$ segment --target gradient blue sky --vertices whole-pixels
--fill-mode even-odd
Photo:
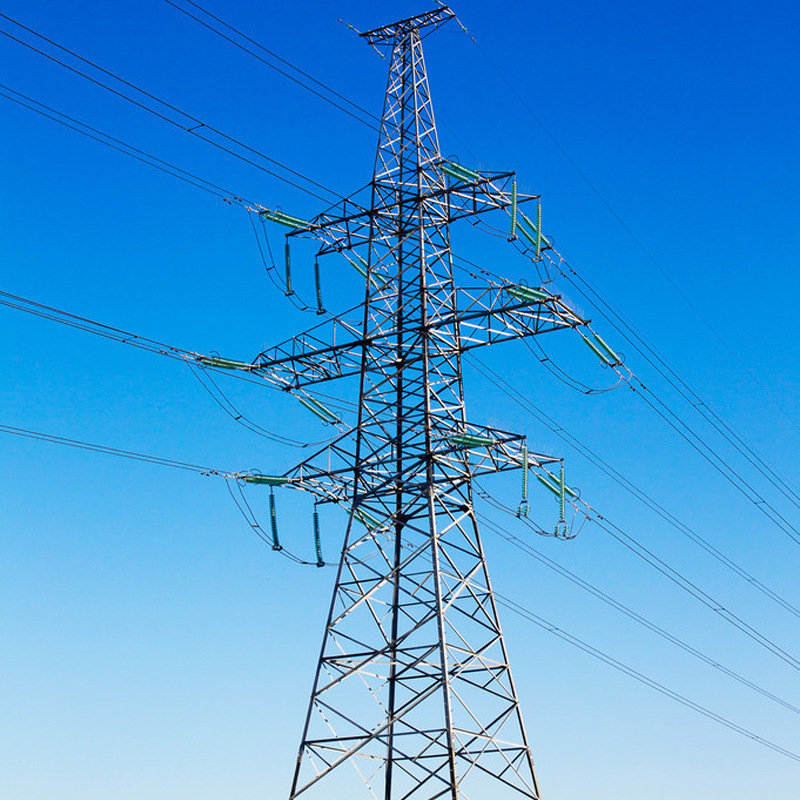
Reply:
[[[568,260],[601,290],[687,381],[793,484],[797,482],[800,352],[795,328],[798,291],[799,11],[791,2],[535,3],[462,1],[454,9],[547,128],[557,146],[454,24],[425,41],[443,152],[475,167],[517,170],[523,188],[543,195],[544,225]],[[332,571],[293,566],[262,545],[238,516],[221,480],[0,435],[0,796],[22,800],[278,798],[287,794],[333,576]],[[265,278],[244,211],[90,141],[2,99],[1,288],[185,348],[246,358],[316,321],[293,310]],[[798,798],[799,764],[708,721],[505,611],[503,620],[544,796],[559,800]],[[370,179],[376,135],[203,29],[161,1],[6,0],[4,12],[330,187],[347,194]],[[226,418],[182,365],[5,309],[0,311],[2,423],[229,469],[283,470],[302,456],[253,436]],[[520,345],[487,354],[485,361],[656,499],[792,602],[798,603],[798,547],[756,511],[627,389],[586,397],[556,382]],[[653,637],[486,532],[495,588],[651,677],[791,750],[800,750],[798,718]],[[307,217],[321,208],[318,201],[181,133],[1,37],[1,82],[252,199]],[[526,433],[533,447],[566,455],[570,479],[588,500],[783,648],[798,656],[798,622],[701,553],[472,371],[466,384],[471,419]],[[798,672],[764,652],[589,525],[575,541],[531,540],[534,546],[722,662],[791,702],[800,703]],[[336,20],[340,16],[363,30],[425,9],[434,3],[310,2],[271,4],[206,0],[206,7],[378,114],[388,65]],[[225,388],[262,425],[310,440],[328,432],[289,399],[230,381]],[[529,275],[527,264],[507,244],[455,230],[454,248],[512,279]],[[282,533],[292,548],[311,556],[310,505],[304,497],[279,496]],[[610,381],[585,348],[546,342],[562,365],[596,386]],[[327,304],[338,310],[358,301],[357,283],[341,263],[324,263]],[[703,426],[709,440],[794,523],[800,515]],[[666,390],[646,364],[628,352],[628,364],[689,420],[693,411]],[[667,274],[669,282],[561,152],[565,150]],[[330,556],[340,544],[343,516],[323,515],[324,548]],[[499,499],[517,504],[518,477],[487,482]],[[295,257],[298,286],[309,291],[311,250]],[[550,499],[536,494],[533,513],[549,527],[555,510]],[[597,311],[564,285],[564,292],[609,336]]]

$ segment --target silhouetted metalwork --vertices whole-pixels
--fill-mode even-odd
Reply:
[[[549,244],[518,205],[539,197],[518,195],[514,173],[479,173],[441,157],[422,49],[421,39],[454,16],[448,8],[441,8],[361,35],[369,44],[390,50],[390,67],[373,178],[366,191],[307,221],[269,210],[263,216],[293,229],[287,237],[312,237],[320,243],[318,254],[342,253],[365,278],[366,289],[360,325],[336,317],[260,355],[249,369],[299,396],[315,414],[335,424],[339,418],[309,393],[318,384],[348,376],[359,379],[358,425],[286,474],[290,485],[314,493],[316,504],[337,503],[349,509],[349,519],[290,797],[366,797],[419,800],[540,796],[475,517],[471,481],[477,475],[530,468],[557,489],[559,478],[545,468],[561,460],[528,451],[523,437],[466,420],[461,357],[469,349],[585,324],[564,302],[546,290],[493,281],[461,288],[454,282],[449,231],[453,220],[504,209],[536,255]]]

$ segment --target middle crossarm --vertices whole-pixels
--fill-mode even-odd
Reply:
[[[453,351],[464,351],[501,341],[509,341],[565,328],[577,328],[586,324],[560,297],[543,290],[509,284],[493,284],[458,289],[458,310],[429,320],[427,326],[417,332],[421,346],[425,332],[434,337],[449,338]],[[393,356],[395,331],[391,329],[368,331],[366,335],[356,326],[339,318],[334,318],[298,336],[264,351],[247,368],[288,391],[360,373],[362,363],[363,347],[369,348],[374,357],[382,347],[388,360]],[[422,350],[410,346],[402,367],[423,356]],[[454,342],[452,332],[458,326],[461,340]]]

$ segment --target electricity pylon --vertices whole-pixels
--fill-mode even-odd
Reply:
[[[349,199],[308,222],[278,211],[262,210],[263,217],[293,228],[287,237],[306,236],[321,242],[318,254],[341,253],[364,275],[366,289],[360,325],[336,318],[263,353],[247,368],[293,393],[319,415],[334,423],[337,417],[309,394],[309,386],[349,376],[359,381],[358,426],[283,476],[248,476],[253,483],[287,484],[314,493],[317,503],[343,504],[349,517],[290,797],[371,797],[395,800],[540,797],[473,507],[472,478],[511,469],[530,470],[564,501],[564,482],[546,469],[561,460],[526,450],[524,437],[468,422],[464,402],[461,354],[474,348],[586,324],[559,297],[544,290],[500,282],[461,287],[454,282],[449,230],[452,221],[500,209],[511,216],[511,235],[523,234],[534,257],[549,246],[540,229],[517,205],[539,197],[517,195],[515,173],[478,173],[441,157],[422,49],[422,38],[455,16],[444,7],[362,34],[369,45],[390,50],[391,59],[373,178],[366,190],[368,201]]]

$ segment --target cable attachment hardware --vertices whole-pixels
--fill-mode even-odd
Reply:
[[[314,414],[326,424],[337,424],[341,422],[340,418],[321,403],[309,395],[304,396],[295,395],[300,404],[302,405]]]
[[[495,443],[492,437],[475,435],[467,433],[450,435],[450,442],[460,448],[469,447],[477,448],[478,447],[489,447]]]
[[[310,223],[305,220],[285,214],[282,211],[265,209],[259,212],[261,217],[285,226],[296,229],[310,226]]]
[[[373,532],[382,527],[381,523],[378,519],[368,512],[359,507],[353,507],[353,513],[356,519],[368,530]]]
[[[477,181],[481,179],[480,173],[462,166],[456,162],[444,160],[440,165],[440,168],[443,173],[452,179],[465,182]]]
[[[541,203],[537,207],[537,219],[538,225],[528,218],[520,208],[518,211],[518,220],[516,224],[516,228],[536,251],[536,257],[539,258],[542,250],[551,246],[549,241],[544,236],[541,231]]]
[[[285,295],[289,296],[294,294],[292,287],[291,268],[290,245],[288,239],[285,242],[284,252],[285,254],[285,282],[286,288]]]
[[[351,257],[342,249],[342,254],[345,258],[363,278],[367,279],[368,275],[370,284],[376,289],[382,288],[386,283],[386,279],[379,275],[371,274],[368,263],[363,257],[356,253]]]
[[[545,469],[543,475],[538,472],[534,472],[534,475],[540,483],[554,495],[559,505],[559,519],[555,527],[554,536],[566,539],[571,538],[565,518],[566,504],[567,497],[573,499],[577,499],[579,495],[578,491],[567,486],[565,482],[563,460],[561,464],[560,474],[557,476]]]
[[[325,311],[322,300],[321,282],[320,275],[320,267],[317,259],[315,257],[314,266],[314,273],[316,294],[317,306],[316,313],[320,315],[325,313]]]
[[[542,213],[541,200],[537,204],[537,214],[536,237],[536,255],[538,259],[541,255],[542,231]]]
[[[529,464],[527,447],[523,445],[522,452],[522,478],[521,501],[517,511],[517,518],[527,517],[529,512],[528,495],[528,470]]]
[[[224,358],[214,355],[205,355],[199,354],[194,357],[200,365],[220,369],[250,371],[254,366],[248,363]]]
[[[511,211],[510,209],[511,225],[510,236],[509,241],[514,241],[517,237],[516,233],[517,221],[517,187],[516,174],[515,174],[512,182],[511,201]]]
[[[534,288],[529,286],[522,280],[519,285],[509,284],[503,287],[506,293],[515,298],[529,303],[542,302],[552,299],[552,296],[542,288]]]
[[[317,568],[325,566],[325,561],[323,560],[322,553],[319,524],[319,516],[316,505],[315,503],[313,515],[313,528],[316,559],[316,564]]]
[[[590,331],[592,338],[580,332],[581,337],[586,344],[605,365],[612,368],[623,364],[622,359],[595,331]]]
[[[274,486],[286,485],[290,480],[287,476],[279,475],[270,475],[255,472],[251,473],[244,473],[236,476],[246,483]]]
[[[559,518],[554,531],[554,535],[558,538],[568,538],[568,527],[565,518],[566,492],[565,475],[564,465],[562,460],[559,475],[558,486]]]
[[[272,549],[275,551],[280,551],[283,549],[279,541],[277,523],[275,498],[273,488],[271,484],[270,488],[269,499],[269,509],[271,529],[272,539]]]

